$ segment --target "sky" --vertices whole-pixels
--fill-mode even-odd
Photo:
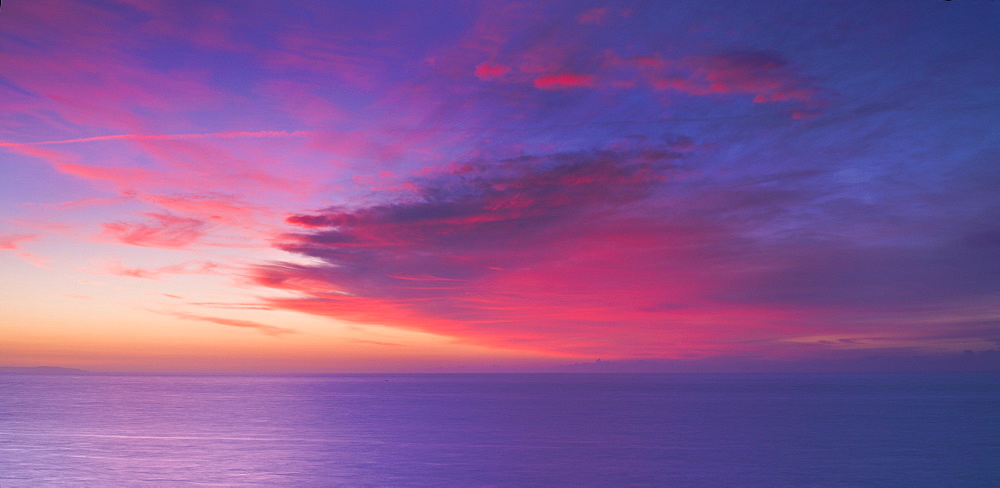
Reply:
[[[617,364],[681,370],[855,368],[860,364],[1000,364],[1000,34],[1000,2],[983,1],[426,1],[339,1],[11,0],[0,13],[0,366],[62,366],[107,371],[216,372],[351,372],[536,371]]]

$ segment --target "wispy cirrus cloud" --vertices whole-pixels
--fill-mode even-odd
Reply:
[[[120,221],[102,224],[104,230],[101,235],[128,245],[165,248],[181,248],[194,243],[205,234],[209,226],[206,221],[163,213],[149,213],[147,222],[124,222]]]
[[[275,337],[284,335],[298,333],[293,329],[269,325],[249,320],[233,319],[220,317],[206,316],[181,312],[171,312],[167,314],[183,319],[208,322],[220,325],[250,329],[255,330],[265,335]]]
[[[595,25],[599,26],[611,22],[617,18],[629,18],[633,13],[632,9],[619,7],[595,7],[582,12],[577,17],[577,22],[582,25]]]
[[[294,137],[312,135],[310,131],[296,131],[292,132],[282,131],[262,131],[248,132],[237,132],[202,133],[184,134],[121,134],[70,139],[15,143],[11,142],[0,142],[0,147],[14,147],[54,145],[111,141],[169,141],[211,139],[254,138],[265,138]]]
[[[50,2],[26,4],[5,14],[11,25],[6,31],[20,39],[31,39],[33,42],[11,43],[0,56],[3,65],[9,68],[5,75],[8,82],[20,89],[20,113],[43,121],[55,116],[61,123],[121,130],[144,126],[146,121],[135,113],[136,109],[154,111],[171,118],[178,109],[200,106],[211,106],[217,102],[219,93],[195,70],[160,70],[148,69],[141,56],[130,48],[133,43],[120,43],[121,36],[145,37],[124,11],[81,2],[56,0]],[[167,103],[162,93],[171,93],[171,102]],[[73,36],[65,36],[63,32],[73,32]]]
[[[112,260],[104,264],[105,271],[113,275],[154,280],[163,278],[163,277],[176,274],[218,274],[222,272],[225,266],[219,263],[208,261],[189,261],[180,263],[173,265],[154,268],[143,268],[127,266],[122,263],[118,260]]]
[[[38,238],[38,234],[4,234],[0,236],[0,249],[11,250],[18,249],[23,242],[27,242]]]
[[[40,234],[31,233],[29,234],[21,233],[15,234],[0,234],[0,250],[5,250],[14,251],[17,256],[28,263],[43,269],[50,269],[48,265],[52,262],[52,258],[42,256],[21,250],[24,243],[33,241],[39,238]]]
[[[26,262],[42,269],[50,270],[50,263],[54,260],[50,257],[42,256],[33,253],[25,252],[18,252],[17,255]]]

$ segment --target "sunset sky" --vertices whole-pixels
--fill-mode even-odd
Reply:
[[[607,361],[700,365],[718,361],[848,365],[867,357],[923,358],[991,355],[1000,335],[1000,1],[561,1],[338,1],[10,0],[0,13],[0,366],[65,366],[102,371],[267,372],[543,371],[561,365]]]

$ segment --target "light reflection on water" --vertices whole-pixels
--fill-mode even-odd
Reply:
[[[1000,377],[968,375],[514,375],[181,376],[0,374],[0,487],[75,486],[883,486],[1000,486]]]

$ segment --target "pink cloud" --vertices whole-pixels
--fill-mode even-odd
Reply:
[[[754,94],[754,103],[789,101],[809,101],[815,94],[815,90],[810,88],[804,80],[787,69],[787,62],[771,54],[756,52],[737,52],[714,56],[698,69],[698,73],[703,75],[708,85],[708,90],[713,93],[745,93]]]
[[[248,188],[255,192],[272,191],[291,193],[301,191],[303,187],[302,181],[278,174],[267,166],[274,161],[267,157],[267,153],[245,154],[247,147],[230,146],[219,144],[207,144],[192,140],[170,138],[172,139],[139,139],[136,144],[148,154],[156,158],[163,174],[177,182],[168,188],[184,188],[190,191],[203,188],[207,191],[216,190],[218,181],[224,181],[231,189]],[[285,174],[291,173],[291,168],[285,168]]]
[[[310,83],[281,79],[279,80],[269,80],[261,83],[257,91],[266,100],[273,100],[277,107],[293,117],[313,127],[326,127],[342,122],[348,118],[346,111],[342,109],[327,98],[320,95],[325,87],[320,83]]]
[[[63,173],[90,180],[113,182],[121,190],[130,191],[134,188],[144,186],[148,187],[162,185],[170,181],[170,176],[161,171],[140,167],[109,167],[57,161],[52,164],[56,169]]]
[[[511,71],[509,67],[500,64],[482,63],[477,65],[474,73],[476,77],[482,80],[491,80],[503,77],[505,75]]]
[[[282,132],[227,132],[223,133],[155,135],[129,134],[78,139],[47,141],[30,144],[3,143],[10,150],[45,160],[60,172],[100,183],[110,183],[121,193],[121,197],[92,199],[55,205],[42,205],[51,208],[70,208],[82,206],[110,204],[131,200],[151,203],[167,212],[174,212],[190,217],[254,232],[267,232],[261,221],[272,217],[272,212],[265,205],[250,205],[237,193],[225,194],[213,191],[198,191],[199,187],[217,189],[219,181],[228,181],[227,187],[237,191],[243,190],[259,196],[269,192],[292,194],[303,190],[302,186],[284,176],[274,176],[265,168],[269,161],[263,157],[251,162],[230,154],[223,149],[204,144],[208,139],[225,140],[237,138],[281,138],[302,135]],[[54,151],[41,145],[98,144],[113,143],[117,141],[137,142],[146,154],[155,156],[157,164],[107,166],[81,163],[78,153],[67,151]],[[129,154],[127,147],[121,153]]]
[[[17,255],[25,261],[37,267],[48,270],[49,269],[49,265],[52,261],[52,258],[37,255],[32,253],[24,252],[18,252]]]
[[[74,209],[81,208],[109,206],[119,204],[129,200],[131,197],[123,196],[124,197],[101,198],[92,198],[70,201],[54,203],[34,203],[28,202],[23,205],[27,206],[58,210]]]
[[[585,353],[601,345],[607,355],[663,354],[679,344],[705,351],[722,346],[703,346],[725,331],[699,328],[694,325],[738,316],[747,338],[779,327],[787,313],[749,307],[721,311],[712,307],[672,307],[671,303],[695,303],[697,296],[720,285],[699,279],[698,244],[711,241],[715,233],[694,225],[680,226],[645,216],[658,211],[642,203],[673,173],[673,162],[682,157],[671,142],[518,159],[464,169],[463,178],[443,177],[426,182],[418,199],[356,209],[330,209],[319,214],[290,216],[288,222],[312,230],[283,238],[280,248],[324,261],[326,265],[275,264],[258,268],[252,278],[261,285],[301,293],[302,299],[271,299],[273,306],[357,321],[418,329],[499,347],[536,349],[552,353]]]
[[[12,224],[14,224],[20,227],[37,230],[58,232],[72,229],[75,225],[71,223],[45,220],[37,218],[27,219],[21,219],[13,218],[7,220]]]
[[[818,227],[843,216],[829,214],[791,232],[787,226],[804,208],[825,209],[825,170],[776,172],[758,181],[730,180],[728,175],[704,175],[690,167],[705,147],[691,138],[674,136],[655,139],[625,139],[596,149],[473,161],[426,172],[411,180],[415,191],[384,194],[374,203],[333,207],[314,213],[290,215],[286,221],[299,228],[276,242],[280,249],[310,258],[311,264],[273,263],[255,268],[250,278],[260,285],[294,293],[298,297],[268,299],[271,306],[358,322],[420,330],[496,347],[604,357],[694,357],[724,354],[759,354],[775,358],[869,345],[875,337],[906,338],[907,314],[918,296],[929,308],[946,311],[972,297],[989,297],[996,290],[986,273],[975,272],[995,245],[995,236],[985,233],[974,242],[956,241],[940,254],[941,261],[927,262],[924,249],[874,242],[869,232],[861,243],[836,232],[817,236]],[[961,327],[964,337],[975,337],[983,329]]]
[[[258,227],[257,221],[259,217],[266,217],[275,215],[274,211],[262,206],[254,206],[247,203],[241,198],[235,195],[213,192],[204,193],[176,193],[168,195],[142,194],[135,197],[138,199],[155,204],[162,208],[208,221],[214,224],[223,224],[248,230],[252,230]]]
[[[207,261],[190,261],[168,266],[150,269],[144,268],[129,267],[116,260],[106,263],[105,268],[107,272],[113,275],[146,279],[159,279],[165,276],[173,274],[217,274],[221,273],[223,266],[218,263]]]
[[[519,73],[499,72],[506,65],[482,63],[476,69],[476,75],[480,78],[519,84],[530,81],[534,87],[543,90],[602,87],[616,89],[634,89],[638,87],[656,90],[670,90],[697,97],[724,95],[748,96],[753,103],[782,103],[791,105],[793,118],[805,118],[817,115],[825,103],[821,91],[812,79],[802,73],[779,55],[762,51],[735,51],[706,56],[692,56],[669,58],[657,54],[623,58],[610,49],[598,54],[591,54],[587,63],[581,61],[582,54],[569,45],[552,44],[536,46],[513,57],[511,64],[517,67]],[[578,72],[584,65],[589,73],[585,74]]]
[[[632,11],[628,9],[609,7],[599,7],[590,9],[583,12],[577,16],[577,23],[584,25],[588,24],[595,25],[601,25],[610,21],[612,16],[616,15],[623,18],[631,17]]]
[[[602,23],[609,13],[610,9],[606,7],[602,8],[593,8],[583,12],[576,18],[580,24],[598,24]]]
[[[225,143],[237,139],[285,139],[309,135],[313,133],[257,131],[190,134],[126,134],[85,138],[42,141],[34,143],[0,143],[9,150],[45,160],[59,172],[95,182],[111,184],[122,196],[47,206],[51,208],[70,208],[75,206],[109,204],[130,200],[150,203],[165,211],[253,232],[267,232],[265,222],[276,215],[267,205],[249,203],[243,195],[248,194],[256,195],[259,202],[265,196],[284,195],[299,199],[311,186],[292,177],[297,169],[289,165],[282,166],[280,175],[273,169],[278,165],[265,150],[256,151],[246,144]],[[62,146],[100,144],[118,144],[133,143],[117,149],[122,161],[102,161],[101,165],[80,161],[87,152],[75,152],[68,149],[52,150],[48,146]],[[151,163],[141,165],[129,164],[133,158],[151,157]],[[229,193],[215,191],[224,180]],[[266,148],[279,148],[269,144]]]
[[[537,77],[534,81],[534,86],[540,89],[547,90],[554,90],[581,87],[594,87],[595,79],[594,75],[583,75],[571,73],[558,73],[556,74],[550,74]]]
[[[799,74],[782,58],[770,53],[753,51],[725,53],[706,57],[694,57],[678,60],[668,60],[656,57],[640,57],[633,60],[635,66],[644,71],[655,89],[675,90],[695,95],[709,95],[713,94],[728,95],[752,95],[753,103],[791,102],[816,106],[820,105],[819,91],[810,80]]]
[[[120,0],[121,2],[149,16],[150,20],[141,24],[141,31],[148,35],[175,41],[179,40],[188,42],[203,49],[244,52],[250,50],[252,46],[236,40],[234,33],[237,27],[232,13],[219,6],[208,4],[178,4],[174,2],[154,0]]]
[[[14,250],[19,248],[21,243],[33,240],[37,238],[39,234],[7,234],[3,235],[0,235],[0,249],[9,250]]]
[[[289,70],[306,72],[328,76],[362,88],[374,88],[379,68],[377,59],[352,44],[349,39],[338,37],[334,34],[314,32],[308,35],[296,32],[282,37],[280,49],[266,51],[260,55],[268,68],[283,72]]]
[[[269,325],[247,320],[233,319],[198,315],[180,312],[176,312],[168,314],[182,319],[189,320],[203,321],[228,326],[253,329],[265,335],[276,337],[278,336],[297,333],[297,330]]]
[[[180,217],[170,214],[148,213],[149,220],[145,223],[128,223],[120,221],[101,225],[105,228],[102,235],[116,240],[122,243],[137,246],[167,248],[181,248],[192,244],[204,235],[208,228],[207,222],[197,219]]]
[[[49,122],[64,130],[75,124],[121,129],[140,127],[146,122],[136,111],[155,111],[162,120],[172,117],[181,109],[215,107],[220,97],[207,81],[205,73],[194,70],[153,70],[129,48],[149,41],[120,9],[107,9],[81,2],[55,0],[48,2],[29,2],[5,12],[10,35],[29,42],[13,42],[0,55],[0,63],[8,69],[5,79],[30,97],[20,97],[21,113]]]

